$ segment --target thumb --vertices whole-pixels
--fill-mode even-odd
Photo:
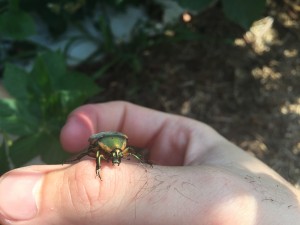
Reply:
[[[111,224],[115,216],[114,208],[124,201],[128,201],[128,191],[133,194],[129,187],[122,184],[130,182],[133,173],[135,181],[140,177],[146,176],[145,168],[137,164],[136,165],[123,163],[118,167],[105,163],[102,164],[102,182],[95,174],[95,164],[94,160],[84,160],[74,165],[40,166],[31,166],[13,170],[2,176],[0,180],[0,224],[37,224],[98,224],[100,220],[105,224]]]
[[[215,189],[213,184],[217,181],[216,187],[224,187],[223,180],[215,169],[204,168],[199,174],[199,167],[174,167],[150,166],[127,162],[122,163],[119,167],[104,163],[101,170],[102,180],[95,176],[95,160],[84,160],[76,164],[60,166],[34,166],[17,169],[9,172],[0,178],[0,224],[82,224],[125,224],[196,224],[201,219],[202,225],[212,222],[206,219],[216,219],[216,211],[212,210],[213,217],[208,215],[209,209],[217,209],[225,190]],[[219,197],[217,203],[211,200]]]
[[[31,166],[13,170],[2,176],[0,180],[0,224],[7,224],[113,224],[158,224],[162,223],[160,218],[162,210],[164,210],[163,218],[167,220],[168,216],[172,217],[175,213],[174,208],[166,209],[162,209],[158,204],[162,199],[167,200],[165,195],[168,191],[167,179],[160,175],[165,170],[160,167],[151,168],[150,166],[128,162],[124,162],[118,166],[114,166],[104,162],[101,170],[102,180],[95,176],[95,164],[94,160],[84,160],[76,164],[60,166],[62,165],[51,166],[47,165],[39,166]],[[172,204],[170,200],[168,195],[168,204]]]

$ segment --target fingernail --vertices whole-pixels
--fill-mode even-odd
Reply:
[[[1,216],[8,220],[20,221],[21,220],[28,220],[34,218],[38,211],[37,204],[37,195],[40,190],[40,186],[43,174],[35,172],[23,172],[16,170],[6,175],[0,179],[0,212]]]

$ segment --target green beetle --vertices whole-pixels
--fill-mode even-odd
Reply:
[[[121,159],[125,157],[133,156],[141,162],[145,162],[144,161],[141,156],[131,147],[127,146],[128,138],[125,134],[119,132],[111,131],[106,132],[102,132],[91,135],[88,140],[89,144],[88,150],[78,155],[75,159],[69,160],[66,162],[73,162],[79,160],[87,155],[91,157],[96,158],[96,175],[101,179],[100,173],[101,165],[101,160],[103,159],[107,161],[111,160],[113,165],[117,164],[118,166],[121,162]]]

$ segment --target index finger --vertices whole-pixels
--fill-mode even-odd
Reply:
[[[149,109],[129,103],[123,102],[111,102],[91,105],[87,105],[80,107],[70,114],[69,118],[66,123],[61,132],[61,141],[63,146],[66,150],[75,152],[84,149],[88,144],[87,140],[91,134],[103,131],[118,131],[126,134],[129,138],[129,144],[138,147],[150,149],[150,158],[156,162],[162,161],[170,165],[178,165],[183,163],[187,149],[193,147],[191,141],[192,137],[196,135],[200,142],[206,140],[207,132],[208,127],[203,124],[193,120],[182,117],[164,113]]]

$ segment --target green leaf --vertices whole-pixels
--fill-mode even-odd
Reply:
[[[96,93],[99,89],[92,79],[80,73],[67,71],[65,61],[62,54],[55,52],[48,52],[43,54],[42,54],[36,59],[33,70],[30,74],[30,78],[34,81],[29,84],[30,88],[32,91],[35,100],[41,109],[39,115],[45,128],[51,131],[59,130],[68,113],[76,107],[83,103],[87,98]],[[38,112],[37,108],[35,111]]]
[[[19,4],[19,0],[10,0],[8,1],[9,7],[9,9],[13,11],[14,10],[19,10],[20,9]]]
[[[50,52],[50,51],[40,55],[36,58],[35,63],[33,69],[30,74],[32,78],[36,81],[32,85],[33,89],[38,94],[36,95],[44,94],[44,96],[49,96],[54,90],[58,89],[61,85],[61,81],[65,80],[66,68],[65,60],[62,54],[55,52]]]
[[[34,157],[38,155],[39,151],[42,149],[39,149],[43,146],[41,142],[41,133],[37,133],[37,134],[22,137],[13,142],[12,146],[9,149],[9,155],[12,161],[16,167],[19,167],[23,165],[27,162],[34,158]]]
[[[0,176],[6,172],[10,170],[10,164],[9,166],[8,156],[6,152],[6,143],[4,139],[2,143],[0,146]]]
[[[17,109],[18,111],[17,116],[23,124],[29,128],[30,128],[30,132],[34,133],[38,131],[39,127],[41,126],[40,111],[39,109],[35,109],[39,107],[36,103],[35,101],[29,103],[21,101],[17,101]]]
[[[58,134],[56,135],[45,135],[44,137],[43,144],[48,147],[47,148],[43,148],[41,152],[41,157],[44,162],[48,164],[55,164],[62,163],[67,157],[68,159],[69,154],[64,151],[63,150],[60,144],[59,140],[59,136]]]
[[[22,101],[17,101],[13,99],[0,99],[0,129],[10,134],[20,135],[24,135],[35,132],[37,131],[40,124],[36,117],[30,113],[29,108],[30,110],[30,107]]]
[[[56,89],[57,85],[61,82],[61,77],[62,79],[67,71],[66,68],[66,64],[64,56],[61,53],[57,52],[51,52],[49,51],[39,56],[39,58],[43,63],[48,74],[49,78],[49,80],[53,89]]]
[[[28,75],[25,71],[18,67],[11,64],[6,64],[5,67],[4,73],[3,84],[6,89],[10,94],[12,96],[18,99],[25,99],[28,97],[27,86]]]
[[[40,132],[33,135],[27,136],[20,138],[13,143],[9,150],[9,155],[12,161],[16,167],[20,167],[38,155],[41,155],[42,160],[46,163],[62,163],[64,159],[66,159],[69,154],[63,151],[59,141],[59,135],[48,134],[44,132]]]
[[[6,117],[10,116],[16,112],[16,101],[13,99],[0,99],[0,118],[2,117]]]
[[[9,133],[23,136],[13,144],[10,153],[11,157],[15,164],[19,166],[28,161],[39,153],[45,161],[49,163],[58,162],[57,159],[61,160],[66,155],[62,150],[59,144],[58,135],[53,136],[53,134],[57,134],[71,110],[83,103],[89,97],[99,91],[98,87],[91,78],[80,73],[67,71],[65,61],[61,53],[53,52],[47,52],[38,56],[35,61],[32,71],[28,75],[22,70],[11,65],[6,65],[5,84],[17,99],[13,104],[7,101],[0,101],[0,128]],[[34,150],[41,149],[41,151]]]
[[[0,117],[0,129],[10,134],[19,135],[24,135],[29,134],[32,132],[32,128],[19,118],[16,114],[12,114],[11,116],[7,117]]]
[[[76,92],[79,92],[84,96],[87,98],[97,93],[100,89],[94,82],[91,78],[83,74],[75,72],[69,72],[66,77],[68,79],[61,80],[61,83],[65,82],[64,83],[64,87],[61,89],[74,91]]]
[[[50,76],[47,66],[44,60],[39,56],[35,59],[35,62],[32,70],[30,74],[30,79],[31,77],[32,81],[29,85],[30,90],[33,94],[34,98],[39,99],[51,94],[52,91],[49,78]]]
[[[32,70],[30,74],[30,80],[36,84],[32,86],[36,92],[41,94],[48,95],[60,85],[61,80],[65,79],[66,67],[65,60],[62,54],[61,54],[57,52],[51,52],[49,51],[39,55],[36,59]]]
[[[178,4],[184,8],[186,8],[192,10],[201,11],[208,7],[213,1],[214,0],[177,0],[175,1],[179,3]]]
[[[31,16],[25,12],[20,10],[8,10],[0,15],[0,34],[7,37],[15,39],[20,40],[24,39],[31,35],[35,34],[35,25],[33,20]]]
[[[111,53],[116,50],[116,46],[115,46],[113,34],[109,23],[105,17],[104,16],[100,16],[98,22],[99,20],[99,27],[102,34],[104,41],[103,39],[103,44],[104,52],[107,53]]]
[[[266,0],[246,0],[242,1],[238,0],[222,0],[224,13],[225,13],[227,17],[236,23],[240,25],[245,29],[249,29],[253,22],[258,19],[262,16],[265,9],[266,4]]]
[[[61,109],[61,114],[63,114],[66,116],[75,108],[84,102],[85,99],[86,101],[86,97],[83,96],[82,93],[79,92],[66,90],[67,91],[60,91],[58,92],[60,101]]]
[[[37,58],[35,62],[34,67],[31,73],[31,78],[35,80],[40,90],[38,91],[41,93],[52,93],[55,91],[68,90],[72,90],[84,93],[84,95],[89,96],[96,93],[99,89],[95,84],[92,79],[83,74],[75,72],[71,72],[67,71],[66,66],[65,60],[62,54],[57,52],[48,52],[41,55]]]

